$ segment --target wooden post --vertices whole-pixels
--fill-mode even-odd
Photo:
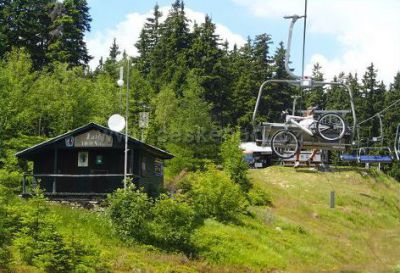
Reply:
[[[54,164],[53,173],[56,174],[57,174],[58,153],[58,149],[56,148],[55,147],[54,154]],[[52,193],[55,194],[56,192],[56,178],[57,180],[56,176],[54,176],[53,181],[52,189]]]
[[[24,175],[22,179],[22,194],[25,195],[26,195],[26,176]]]
[[[335,191],[331,191],[330,194],[330,208],[335,208]]]

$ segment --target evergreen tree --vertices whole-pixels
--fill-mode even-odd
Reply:
[[[388,145],[392,146],[394,143],[394,138],[396,133],[397,127],[400,123],[400,112],[398,111],[400,103],[390,108],[384,115],[384,122],[385,126],[384,128],[384,132]],[[389,90],[385,95],[385,108],[390,106],[397,101],[400,100],[400,72],[398,72],[394,78],[394,82],[390,86]]]
[[[284,83],[282,84],[275,84],[267,86],[264,90],[264,100],[262,100],[260,106],[259,105],[260,114],[266,116],[268,121],[275,121],[282,122],[281,117],[281,112],[284,110],[292,109],[293,105],[293,96],[299,95],[299,92],[289,85]],[[275,75],[270,78],[275,79],[289,79],[289,76],[285,68],[285,57],[286,51],[283,42],[280,42],[279,46],[276,49],[274,54],[272,58],[272,62],[274,63],[274,67],[271,67]],[[296,109],[300,109],[299,108],[298,104]]]
[[[270,35],[265,33],[255,37],[253,49],[253,54],[254,62],[253,67],[257,81],[261,84],[262,82],[271,77],[271,72],[270,65],[272,62],[271,58],[269,54],[269,47],[272,43]]]
[[[122,53],[119,51],[119,47],[116,42],[116,37],[115,39],[114,37],[113,42],[110,48],[109,55],[109,59],[112,61],[116,62],[118,55]]]
[[[162,13],[159,9],[159,5],[156,3],[153,13],[153,17],[146,18],[146,22],[140,34],[139,39],[135,45],[139,52],[140,56],[137,61],[137,67],[140,71],[146,75],[149,73],[152,61],[158,61],[152,58],[152,53],[158,42],[160,38],[160,18],[162,17]]]
[[[205,91],[204,97],[212,106],[212,114],[215,120],[222,125],[226,124],[228,119],[229,101],[229,90],[226,84],[226,73],[227,75],[226,66],[224,63],[224,54],[223,50],[219,48],[220,42],[220,37],[215,33],[216,27],[209,16],[207,15],[203,24],[199,26],[195,26],[193,34],[193,43],[189,52],[189,62],[191,67],[196,69],[197,74],[201,77],[201,84]]]
[[[159,90],[160,87],[171,82],[174,86],[175,91],[180,95],[182,94],[182,87],[185,81],[185,76],[188,70],[187,61],[187,51],[191,43],[190,34],[188,24],[188,20],[185,14],[184,5],[180,0],[176,0],[172,5],[172,7],[164,23],[160,27],[161,36],[151,55],[151,66],[148,79],[149,78],[155,90]]]
[[[316,87],[310,90],[306,93],[304,94],[305,96],[305,101],[306,107],[310,107],[310,106],[314,107],[318,106],[319,109],[324,109],[326,105],[325,99],[326,100],[323,87]],[[321,71],[322,68],[319,63],[317,63],[313,65],[312,76],[313,80],[320,81],[324,81],[323,73]]]
[[[371,65],[367,67],[367,70],[364,75],[362,80],[361,93],[362,100],[360,105],[361,105],[360,121],[368,118],[383,109],[384,102],[384,98],[385,86],[377,82],[377,72],[374,65],[371,62]],[[378,118],[374,118],[369,122],[362,125],[361,132],[363,137],[369,140],[373,137],[380,136],[380,126]]]
[[[232,123],[241,127],[247,127],[250,123],[250,118],[254,107],[255,99],[251,100],[257,89],[254,78],[252,62],[253,58],[252,51],[252,42],[249,37],[247,42],[243,47],[239,49],[235,46],[229,57],[228,65],[231,76],[231,111],[228,113],[231,117]]]
[[[121,53],[119,49],[119,47],[116,42],[116,38],[114,38],[113,41],[112,45],[110,46],[109,55],[106,60],[104,64],[104,71],[108,73],[110,75],[115,79],[117,79],[119,74],[119,69],[120,64],[118,64],[117,59],[118,55],[122,54]]]
[[[53,61],[65,62],[72,66],[85,65],[89,62],[92,57],[89,56],[84,38],[85,32],[90,30],[90,23],[92,19],[89,14],[89,8],[86,0],[65,0],[62,5],[62,7],[56,15],[51,26],[51,30],[54,34],[48,49],[47,55],[50,60]]]
[[[46,52],[50,37],[49,34],[49,27],[51,24],[50,14],[55,4],[55,0],[40,0],[36,1],[16,0],[2,0],[0,3],[0,37],[2,41],[0,48],[0,56],[3,56],[4,52],[10,51],[12,47],[26,48],[32,59],[35,68],[39,68],[47,63]]]

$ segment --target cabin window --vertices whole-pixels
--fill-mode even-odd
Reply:
[[[96,161],[96,165],[102,165],[103,163],[103,155],[98,155],[97,154],[96,159],[95,163]]]
[[[78,155],[78,167],[88,167],[88,153],[87,151],[85,152],[79,152]]]

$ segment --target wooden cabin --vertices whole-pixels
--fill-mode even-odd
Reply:
[[[94,123],[91,123],[24,150],[15,154],[19,159],[33,162],[33,173],[24,175],[23,186],[23,195],[29,195],[33,184],[39,183],[40,187],[44,190],[45,195],[51,198],[61,199],[70,197],[81,198],[103,197],[119,188],[123,188],[125,135]],[[172,159],[173,155],[158,148],[128,136],[128,176],[138,186],[144,188],[147,193],[153,196],[158,194],[163,184],[163,160]]]

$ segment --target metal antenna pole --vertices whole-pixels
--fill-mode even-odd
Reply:
[[[305,67],[305,52],[306,38],[307,20],[307,0],[305,0],[305,4],[304,21],[303,38],[303,44],[302,61],[302,79],[304,79]]]
[[[124,189],[126,189],[127,185],[127,180],[128,154],[128,124],[129,104],[129,89],[130,81],[129,77],[130,71],[130,61],[128,56],[127,65],[127,83],[126,98],[125,121],[126,119],[125,134],[125,147],[124,166]]]
[[[121,116],[122,114],[123,109],[122,102],[122,96],[123,86],[121,86],[119,94],[119,105]],[[123,81],[123,78],[124,70],[123,66],[120,67],[119,76],[119,80]]]

